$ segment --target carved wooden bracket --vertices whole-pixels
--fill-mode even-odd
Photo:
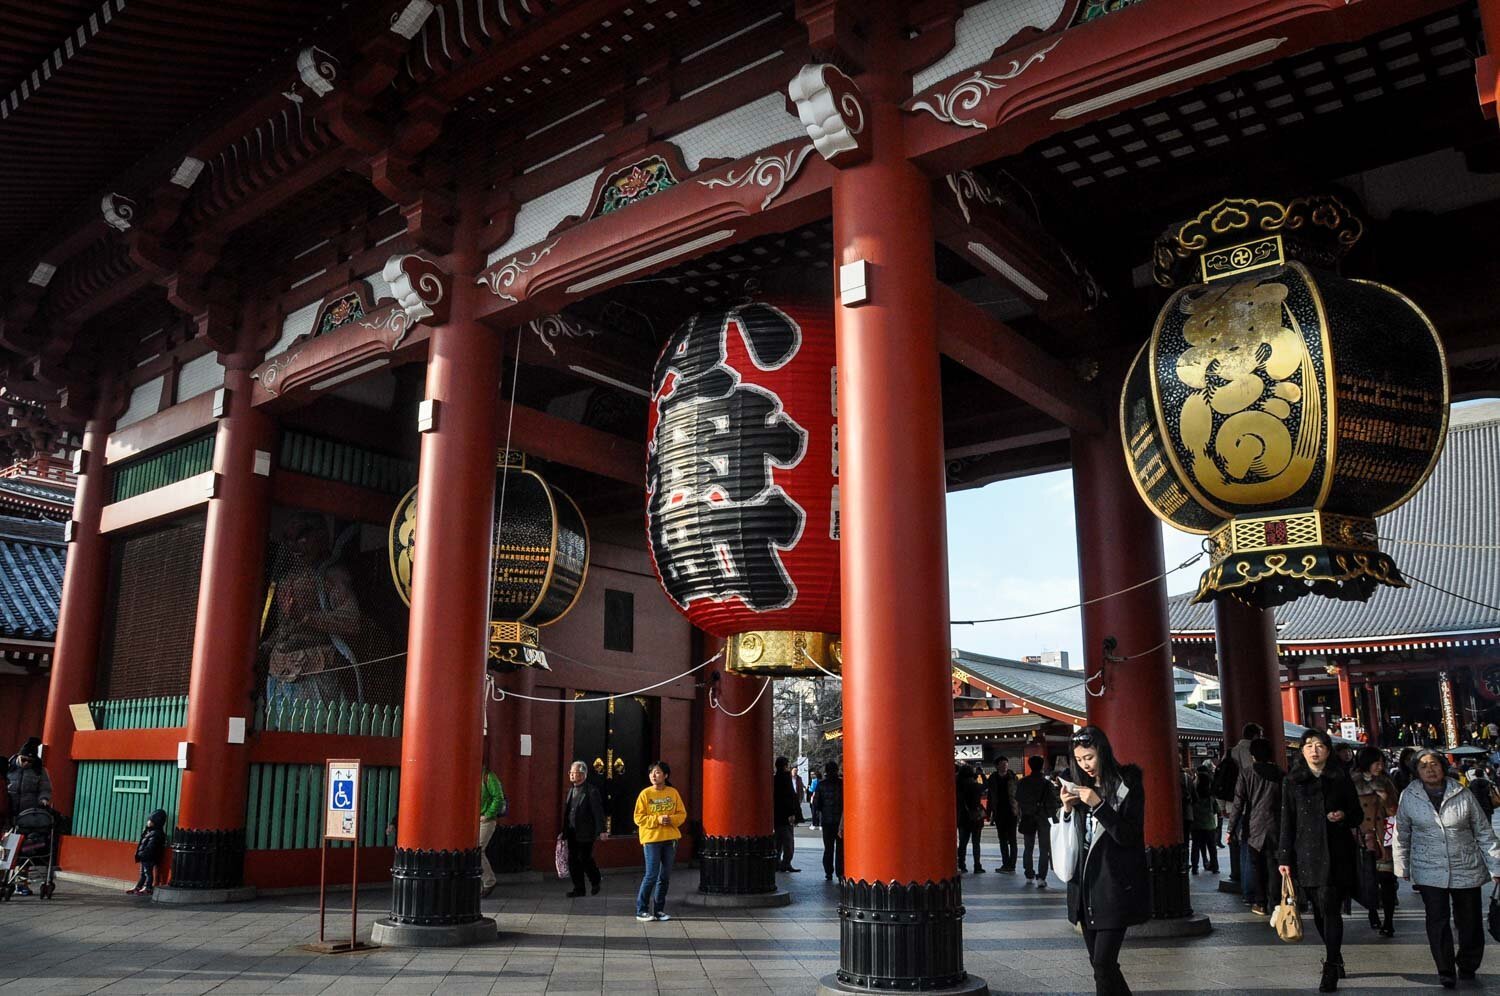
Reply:
[[[840,168],[867,161],[873,152],[868,128],[869,107],[856,84],[837,67],[827,64],[806,65],[789,84],[788,93],[818,152],[833,165]]]
[[[431,326],[447,322],[451,301],[452,277],[429,259],[413,254],[391,256],[382,272],[396,299],[380,303],[358,319],[332,325],[323,331],[329,309],[347,297],[348,291],[342,291],[320,309],[319,320],[311,334],[295,341],[286,351],[261,363],[250,375],[274,399],[373,364],[378,365],[406,343],[413,328],[419,323]]]

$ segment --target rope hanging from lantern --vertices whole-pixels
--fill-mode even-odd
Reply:
[[[486,684],[487,692],[491,700],[499,702],[511,698],[557,705],[572,705],[588,702],[606,702],[613,698],[628,697],[659,688],[686,677],[712,664],[723,656],[722,650],[710,658],[682,673],[636,690],[613,693],[608,695],[564,699],[530,696],[499,688],[495,685],[492,674],[486,673]]]
[[[708,689],[708,700],[711,707],[722,712],[727,716],[736,718],[745,716],[755,708],[768,689],[772,679],[768,677],[763,680],[762,687],[752,702],[743,710],[736,712],[724,708],[719,700],[715,685],[711,682]]]
[[[798,649],[803,658],[816,669],[826,675],[838,679],[842,680],[842,675],[831,672],[819,664],[807,651],[805,647],[799,647]]]

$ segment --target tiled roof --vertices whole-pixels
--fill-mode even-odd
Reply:
[[[1274,609],[1280,643],[1471,633],[1500,630],[1500,609],[1477,605],[1420,583],[1417,578],[1477,601],[1500,606],[1500,402],[1455,410],[1444,450],[1429,481],[1409,503],[1378,520],[1380,543],[1412,583],[1409,589],[1379,587],[1365,604],[1308,595]],[[1168,599],[1172,633],[1212,632],[1215,618],[1211,604],[1192,605],[1190,593]]]
[[[74,489],[66,486],[46,484],[15,478],[0,478],[0,492],[10,492],[24,498],[58,503],[71,506],[74,498]]]
[[[1029,708],[1043,708],[1068,716],[1076,725],[1085,722],[1087,708],[1082,672],[955,651],[954,667],[1005,693]],[[1189,708],[1179,703],[1176,708],[1178,736],[1221,739],[1223,728],[1222,717],[1213,711]],[[1296,724],[1285,723],[1285,735],[1289,741],[1300,740],[1306,729]]]
[[[0,638],[49,641],[55,638],[66,552],[61,523],[0,516]]]

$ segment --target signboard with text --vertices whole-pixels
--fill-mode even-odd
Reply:
[[[326,765],[326,775],[325,824],[324,835],[326,839],[353,841],[357,839],[358,831],[360,764],[359,760],[327,760]]]

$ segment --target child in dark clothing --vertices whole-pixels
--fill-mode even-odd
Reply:
[[[127,892],[131,895],[151,895],[154,890],[155,871],[165,847],[165,837],[164,826],[166,818],[166,811],[158,809],[151,814],[140,837],[135,857],[140,867],[140,877],[135,888]]]

